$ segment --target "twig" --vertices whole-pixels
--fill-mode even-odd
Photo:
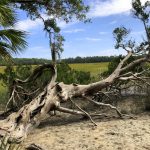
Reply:
[[[7,111],[9,103],[10,103],[14,96],[15,92],[15,88],[14,88],[8,101],[5,108],[5,111]]]
[[[94,125],[97,126],[97,125],[93,120],[89,113],[88,113],[85,111],[78,105],[70,98],[70,101],[82,112],[88,117],[89,117],[89,118]]]
[[[82,97],[93,103],[99,106],[105,106],[110,108],[116,110],[116,111],[120,118],[121,117],[122,119],[122,113],[115,107],[110,104],[101,103],[93,100],[85,96]]]

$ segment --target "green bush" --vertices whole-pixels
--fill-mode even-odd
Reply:
[[[85,84],[89,83],[92,79],[90,73],[90,72],[77,71],[73,69],[71,69],[71,68],[68,64],[64,63],[60,63],[59,65],[58,63],[58,76],[57,81],[59,82],[63,82],[67,84],[75,83],[80,84]]]

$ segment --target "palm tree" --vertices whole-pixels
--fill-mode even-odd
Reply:
[[[25,49],[27,45],[27,42],[25,40],[26,33],[25,32],[13,29],[14,26],[16,22],[16,15],[15,13],[9,4],[9,0],[0,0],[0,55],[3,59],[7,60],[11,58],[12,54],[17,53]]]

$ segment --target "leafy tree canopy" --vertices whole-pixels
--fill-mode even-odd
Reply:
[[[45,14],[53,18],[57,18],[60,19],[60,18],[67,22],[72,21],[70,20],[74,17],[78,19],[79,20],[84,20],[86,19],[86,15],[85,14],[89,9],[89,7],[84,4],[83,0],[10,0],[11,2],[16,4],[16,7],[21,9],[27,12],[28,16],[30,16],[31,19],[34,19],[42,17],[42,14]]]

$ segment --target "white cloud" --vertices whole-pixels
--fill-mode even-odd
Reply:
[[[137,36],[142,35],[146,34],[145,33],[145,31],[143,30],[141,31],[135,31],[131,32],[131,35]]]
[[[82,29],[74,29],[70,30],[65,30],[62,32],[67,33],[73,33],[84,32],[86,30]]]
[[[99,32],[100,35],[105,35],[109,33],[107,32],[101,32],[103,31]]]
[[[108,24],[112,25],[117,23],[117,21],[115,20],[113,21]]]
[[[93,1],[95,0],[91,1],[90,2],[91,10],[88,15],[90,16],[88,17],[103,17],[113,15],[124,13],[129,13],[129,11],[130,11],[132,7],[131,4],[132,0],[104,0],[106,1],[98,0]],[[146,2],[148,0],[141,0],[142,3]]]
[[[27,31],[29,31],[38,27],[42,25],[42,21],[38,19],[34,21],[33,21],[29,19],[25,19],[25,20],[20,21],[16,24],[15,29]]]
[[[23,20],[22,20],[17,23],[15,27],[15,29],[27,31],[30,31],[38,28],[43,26],[43,23],[41,19],[38,19],[34,20],[34,21],[28,18]],[[58,19],[57,18],[57,23],[58,27],[59,27],[63,29],[68,27],[69,26],[74,24],[78,22],[77,20],[73,20],[72,22],[66,23],[65,21]],[[45,20],[49,18],[52,18],[52,16],[48,16],[43,14],[42,16]]]
[[[62,29],[64,29],[73,25],[79,22],[79,21],[75,19],[74,18],[71,22],[67,23],[63,20],[57,20],[57,22],[58,26]]]
[[[131,8],[131,1],[133,0],[104,0],[106,1],[98,0],[88,0],[89,4],[91,8],[88,14],[89,17],[103,17],[113,15],[124,13],[129,13],[129,12]],[[21,30],[29,31],[33,29],[35,29],[39,27],[43,24],[41,20],[39,19],[33,21],[29,19],[19,21],[16,25],[15,28]],[[73,22],[67,23],[62,20],[57,20],[58,26],[63,29],[68,27],[69,26],[78,23],[78,21],[76,20],[71,21]],[[54,16],[48,16],[43,14],[42,17],[45,19],[51,18]],[[117,21],[113,21],[109,24],[115,24],[116,22]],[[148,0],[141,0],[142,3],[146,2]]]
[[[36,47],[31,47],[27,49],[27,50],[22,53],[21,53],[14,55],[14,57],[23,58],[44,58],[51,59],[50,48],[49,47],[41,46],[34,46]]]
[[[94,41],[94,42],[103,40],[99,38],[96,38],[86,37],[86,40],[90,41]]]
[[[83,38],[77,38],[76,40],[80,41],[84,41],[84,40],[88,41],[97,42],[103,40],[100,38],[94,38],[90,37],[87,37]]]
[[[116,55],[117,56],[121,54],[124,55],[126,55],[126,51],[114,49],[109,48],[111,49],[99,50],[101,51],[97,52],[97,55],[102,56],[115,56]],[[95,53],[95,55],[96,55],[96,54]]]

